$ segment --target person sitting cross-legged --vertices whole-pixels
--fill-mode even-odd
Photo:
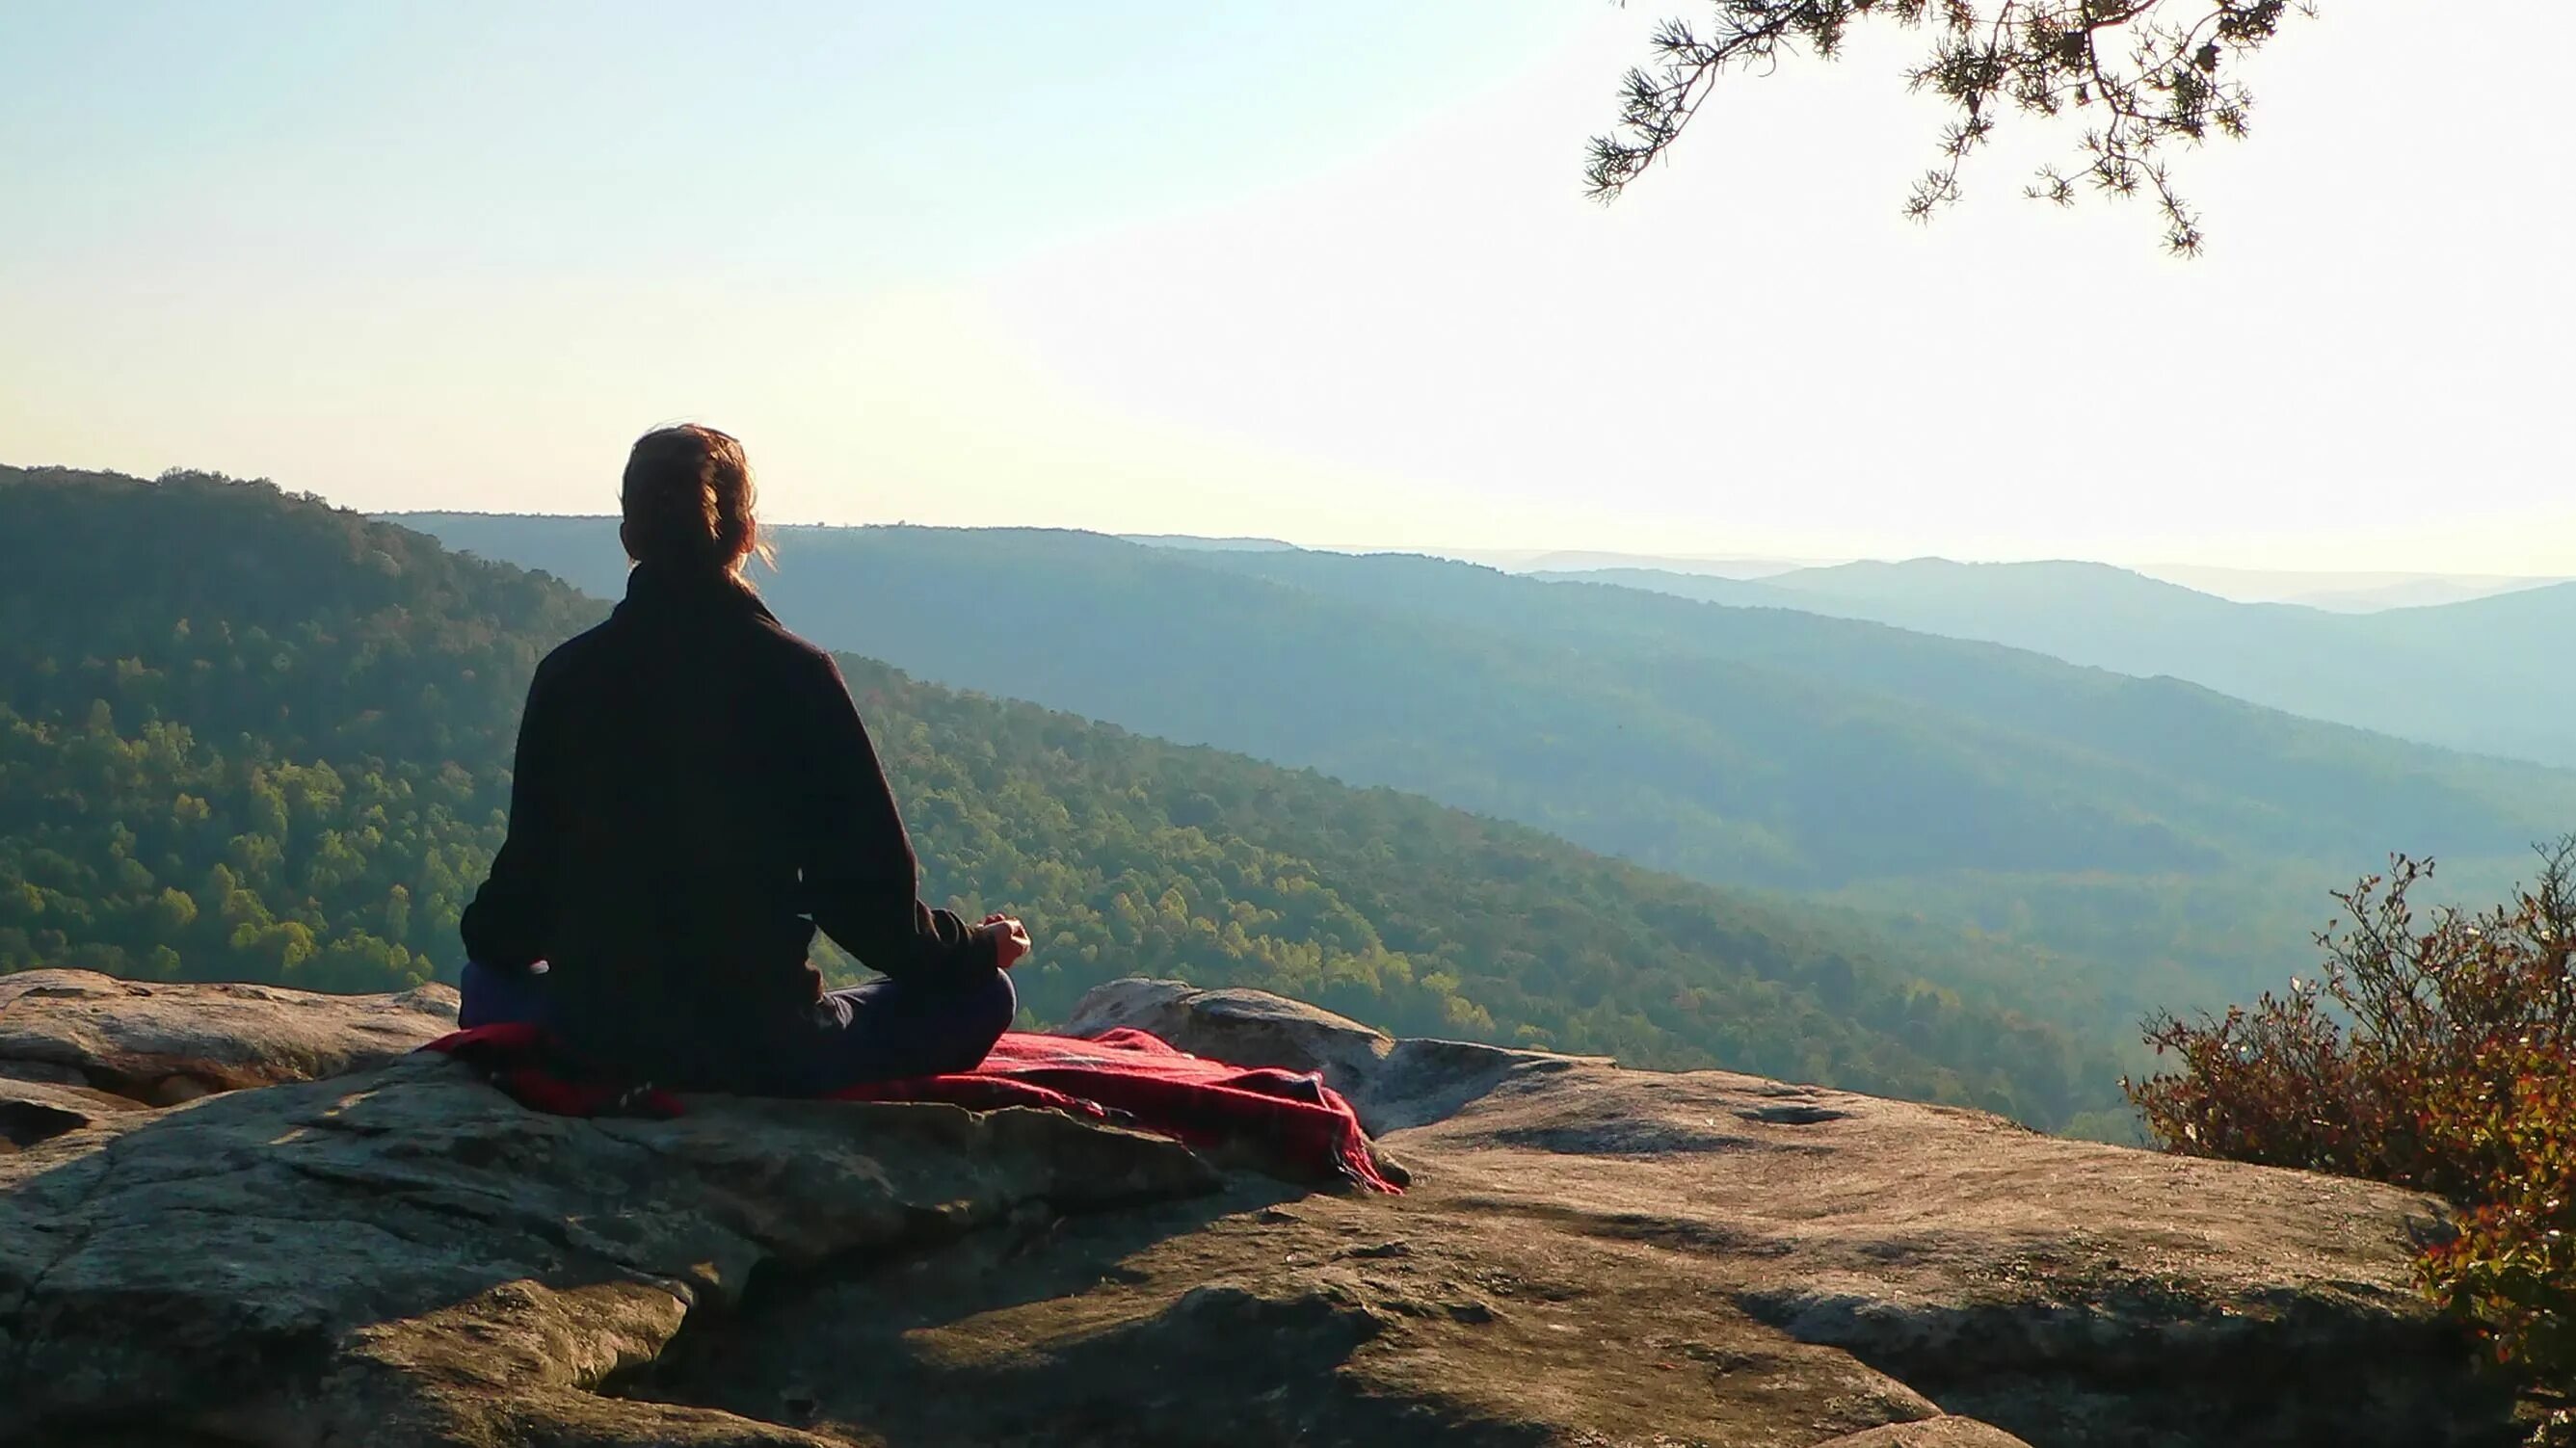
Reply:
[[[875,1081],[968,1071],[980,1063],[1017,1014],[1009,970],[1030,948],[1021,922],[999,914],[973,924],[919,900],[919,865],[870,738],[833,660],[780,625],[744,575],[760,545],[751,473],[739,442],[708,427],[659,428],[635,443],[623,475],[621,540],[633,564],[624,600],[606,622],[560,646],[537,669],[521,725],[506,840],[461,922],[466,953],[460,1026],[534,1023],[583,1058],[630,1080],[675,1090],[816,1096]],[[817,928],[883,978],[829,992],[808,957]]]

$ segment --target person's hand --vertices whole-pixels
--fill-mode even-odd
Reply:
[[[997,913],[986,916],[980,925],[995,939],[995,959],[997,968],[1008,971],[1031,951],[1031,942],[1023,923],[1015,917]]]

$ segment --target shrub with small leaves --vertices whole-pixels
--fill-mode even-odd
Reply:
[[[2447,1307],[2475,1325],[2503,1363],[2513,1366],[2562,1409],[2576,1404],[2576,1065],[2564,1041],[2552,1047],[2526,1039],[2494,1048],[2482,1063],[2481,1082],[2436,1101],[2428,1115],[2431,1134],[2456,1143],[2476,1179],[2456,1237],[2431,1249],[2420,1264],[2425,1283]]]
[[[2419,922],[2408,896],[2433,866],[2399,856],[2389,871],[2337,896],[2348,918],[2318,938],[2328,955],[2322,978],[2195,1023],[2167,1016],[2148,1022],[2148,1043],[2179,1058],[2180,1069],[2124,1086],[2154,1139],[2173,1152],[2368,1177],[2441,1194],[2461,1210],[2457,1234],[2429,1250],[2420,1264],[2424,1285],[2482,1336],[2537,1400],[2558,1410],[2576,1406],[2576,835],[2542,851],[2542,873],[2511,902],[2477,915],[2441,907]]]

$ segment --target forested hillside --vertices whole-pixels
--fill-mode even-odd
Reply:
[[[2527,862],[2527,846],[2576,824],[2576,774],[2466,757],[2265,710],[2187,683],[2078,668],[2032,653],[1793,611],[1720,607],[1623,587],[1552,583],[1429,558],[1294,551],[1173,551],[1078,533],[874,528],[786,530],[770,595],[798,628],[929,676],[1516,818],[1592,847],[1711,881],[1807,891],[1915,924],[1914,941],[1968,941],[2029,1004],[2120,1032],[2148,1009],[2237,999],[2313,964],[2308,935],[2331,907],[2326,894],[2401,848],[2442,855],[2447,879],[2473,895],[2500,888]],[[611,520],[445,516],[416,520],[457,545],[612,587],[619,565]]]
[[[2105,565],[2073,562],[1974,564],[1924,559],[1803,569],[1747,582],[1639,567],[1545,574],[1553,579],[1607,583],[1738,606],[1783,608],[1883,623],[1955,638],[1991,641],[2143,677],[2171,674],[2260,704],[2434,744],[2563,766],[2576,764],[2576,683],[2554,664],[2554,642],[2576,627],[2576,585],[2563,584],[2436,606],[2344,613],[2291,604],[2236,602]],[[2517,707],[2496,708],[2499,691],[2509,691]]]
[[[456,969],[455,919],[501,835],[510,737],[534,661],[604,607],[550,580],[449,554],[426,537],[251,484],[180,474],[155,483],[52,469],[0,473],[0,951],[0,970],[63,963],[143,976],[259,979],[338,989],[383,989]],[[2106,1128],[2118,1064],[2055,1030],[1928,981],[1888,942],[1835,918],[1732,894],[1591,855],[1535,831],[1206,749],[1175,746],[1075,717],[918,683],[879,663],[844,659],[924,855],[932,895],[1026,914],[1039,950],[1020,978],[1032,1012],[1049,1018],[1098,980],[1137,973],[1260,985],[1313,999],[1397,1030],[1521,1041],[1663,1065],[1710,1064],[2006,1109],[2042,1125]]]

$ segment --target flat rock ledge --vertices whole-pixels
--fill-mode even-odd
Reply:
[[[2516,1441],[2510,1401],[2409,1286],[2411,1244],[2440,1220],[2432,1200],[2363,1183],[2049,1139],[1993,1117],[1719,1073],[1628,1072],[1607,1061],[1387,1036],[1274,995],[1121,980],[1084,999],[1070,1029],[1138,1025],[1202,1055],[1324,1072],[1416,1179],[1403,1198],[1311,1193],[1147,1135],[1037,1111],[698,1098],[677,1121],[576,1121],[524,1111],[453,1062],[408,1053],[453,1025],[453,992],[334,998],[254,986],[144,984],[45,970],[0,978],[0,1443],[259,1445],[1200,1445],[1443,1443],[1580,1448],[1994,1448],[1998,1445],[2499,1445]]]
[[[129,981],[85,971],[41,970],[0,976],[0,1078],[93,1086],[150,1105],[172,1105],[222,1091],[323,1078],[387,1062],[455,1029],[459,1000],[453,987],[435,984],[392,995],[332,996],[245,983],[171,984]]]

